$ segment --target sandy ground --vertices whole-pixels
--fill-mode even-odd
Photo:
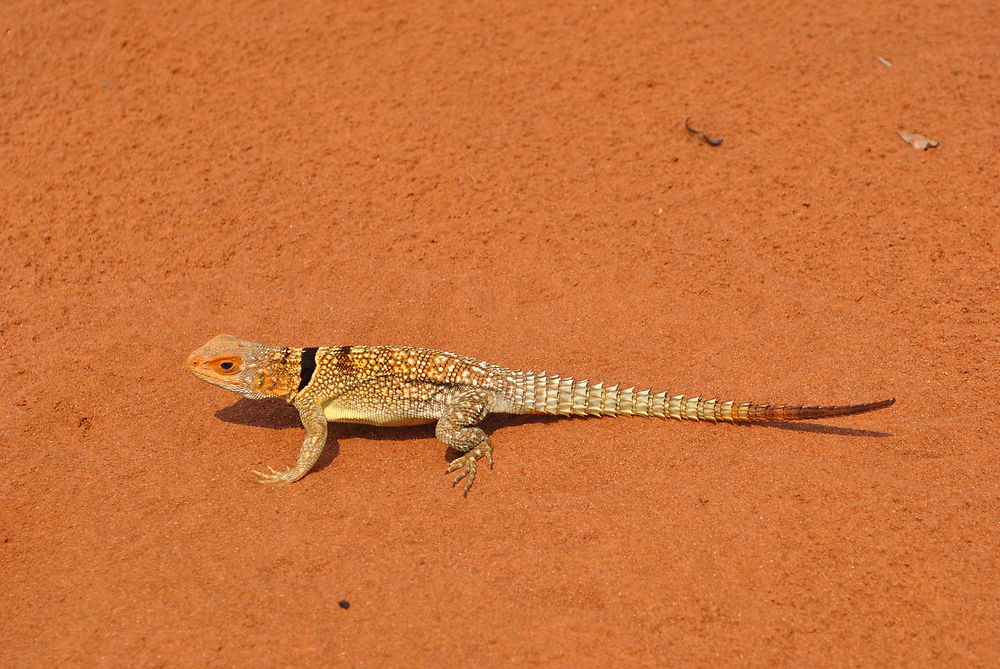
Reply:
[[[145,3],[8,1],[0,4],[0,157],[2,408],[0,412],[0,663],[4,666],[789,666],[995,666],[1000,655],[1000,500],[997,403],[1000,318],[1000,6],[995,2],[685,2]],[[443,474],[450,456],[427,428],[330,427],[334,441],[312,475],[280,490],[257,485],[249,469],[292,464],[303,433],[293,408],[247,401],[198,381],[182,369],[184,355],[220,331],[281,345],[396,343],[442,348],[506,365],[742,400],[840,404],[898,397],[891,410],[802,426],[731,426],[630,419],[490,418],[497,459],[465,500]],[[917,152],[896,131],[921,132],[941,145]],[[682,127],[687,118],[723,145],[693,142]]]

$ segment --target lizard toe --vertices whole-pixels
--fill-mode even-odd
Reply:
[[[253,470],[250,471],[260,478],[258,483],[279,486],[295,481],[302,477],[303,473],[299,473],[295,468],[291,468],[281,471],[276,470],[269,466],[268,469],[270,473]]]
[[[487,441],[485,441],[478,446],[452,461],[445,474],[457,471],[459,472],[452,482],[453,486],[457,485],[462,479],[468,477],[463,490],[463,495],[467,495],[476,477],[478,459],[485,457],[491,468],[493,467],[492,449]]]

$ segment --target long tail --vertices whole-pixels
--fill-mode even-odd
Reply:
[[[668,395],[667,391],[654,393],[650,390],[635,391],[634,387],[622,389],[617,385],[607,387],[602,383],[591,384],[588,380],[577,381],[571,378],[524,372],[512,375],[518,390],[511,402],[511,410],[515,413],[537,413],[584,416],[643,416],[717,422],[789,421],[825,418],[863,413],[888,407],[895,403],[895,398],[861,404],[833,406],[776,405],[706,399],[681,395]]]

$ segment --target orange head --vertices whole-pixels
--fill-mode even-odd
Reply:
[[[284,362],[288,350],[242,340],[230,335],[218,335],[190,354],[185,363],[186,368],[196,376],[208,382],[252,399],[271,397],[283,397],[296,387],[297,379],[293,380]]]

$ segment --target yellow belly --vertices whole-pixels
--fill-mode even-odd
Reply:
[[[377,417],[368,412],[330,402],[324,405],[324,414],[328,421],[365,424],[383,426],[404,426],[428,424],[434,422],[433,418],[403,416],[404,417]]]

